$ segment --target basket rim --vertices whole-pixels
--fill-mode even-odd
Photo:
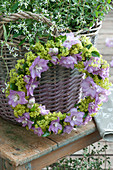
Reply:
[[[3,35],[3,25],[5,25],[9,23],[10,22],[15,22],[19,19],[32,19],[37,21],[37,22],[41,21],[47,25],[49,27],[51,27],[52,25],[53,29],[53,36],[57,36],[59,35],[58,33],[57,26],[49,19],[42,14],[39,14],[33,13],[29,11],[24,11],[26,12],[21,11],[17,13],[13,13],[11,14],[6,16],[2,16],[0,19],[0,33],[1,31],[0,35],[0,39]]]

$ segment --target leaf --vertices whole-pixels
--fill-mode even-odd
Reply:
[[[22,30],[20,31],[19,31],[18,35],[16,32],[13,36],[13,38],[15,38],[22,34]]]
[[[108,3],[112,2],[110,1],[112,0],[107,0]]]
[[[62,42],[63,43],[66,39],[67,38],[66,35],[62,36],[61,34],[60,36],[55,38],[56,41],[59,41],[59,38]]]
[[[23,74],[23,71],[19,68],[17,72],[18,72],[19,75]]]
[[[20,46],[25,42],[25,38],[19,43],[19,47]]]
[[[35,111],[35,104],[30,110],[31,112]]]
[[[18,90],[18,87],[14,84],[16,83],[11,83],[10,86],[11,89],[14,90]]]
[[[11,8],[12,11],[16,10],[18,7],[18,2],[14,4]]]
[[[77,107],[78,105],[79,104],[75,104],[74,107]]]
[[[27,66],[28,68],[28,64],[26,63],[25,63],[23,65],[24,73],[26,68]]]
[[[92,46],[92,44],[89,44],[85,47],[88,49],[90,49]]]
[[[50,131],[49,133],[48,131],[46,132],[42,135],[42,137],[46,137],[50,135]]]
[[[73,3],[77,4],[77,1],[76,0],[72,0],[73,2]]]
[[[98,19],[98,13],[99,12],[95,11],[95,15]]]
[[[85,59],[89,61],[91,59],[89,57],[85,57],[87,58]]]
[[[36,38],[36,42],[39,42],[39,39],[37,35]]]
[[[95,51],[92,51],[91,54],[93,57],[100,57],[100,56],[99,52]]]
[[[8,38],[6,29],[5,25],[3,25],[4,35],[4,36],[6,43]]]

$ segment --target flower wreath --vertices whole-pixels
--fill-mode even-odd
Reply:
[[[6,90],[6,95],[9,100],[8,104],[14,109],[14,115],[17,121],[21,123],[25,127],[33,131],[39,136],[47,136],[53,133],[57,134],[66,133],[70,133],[72,130],[74,128],[81,125],[85,125],[98,111],[103,102],[107,101],[107,97],[109,94],[109,89],[108,91],[110,85],[108,77],[109,77],[109,65],[102,57],[98,51],[91,43],[89,39],[85,37],[74,37],[73,33],[68,33],[70,34],[62,35],[53,39],[52,38],[45,43],[38,42],[34,45],[31,46],[31,51],[27,52],[24,58],[17,60],[17,65],[16,63],[15,68],[10,70],[10,80],[8,83],[8,87]],[[47,71],[51,66],[59,64],[64,67],[73,69],[75,67],[81,72],[85,73],[85,77],[82,82],[82,97],[81,101],[72,108],[68,113],[54,112],[52,113],[44,106],[35,102],[35,98],[33,94],[34,89],[37,88],[39,82],[38,81],[41,77],[41,73]]]

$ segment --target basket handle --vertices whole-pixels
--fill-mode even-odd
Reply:
[[[54,28],[53,34],[54,36],[58,36],[58,31],[56,27],[56,25],[55,25],[47,18],[41,14],[37,14],[27,11],[26,12],[20,11],[22,12],[15,13],[5,17],[1,17],[0,22],[0,32],[3,26],[3,24],[6,24],[12,21],[15,21],[19,19],[32,19],[38,21],[38,22],[41,21],[46,24],[49,26],[47,27],[49,27],[53,26]]]

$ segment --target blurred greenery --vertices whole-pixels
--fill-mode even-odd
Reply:
[[[110,170],[111,163],[110,161],[110,157],[106,156],[105,154],[108,147],[108,145],[101,146],[101,145],[99,142],[97,147],[96,148],[94,144],[93,143],[90,147],[92,148],[90,152],[89,151],[88,147],[87,147],[83,149],[83,155],[81,157],[77,157],[76,159],[76,154],[68,157],[69,158],[64,158],[53,164],[45,168],[48,170],[78,170],[102,170],[103,168],[103,166],[106,170]],[[104,166],[106,165],[107,167]]]

